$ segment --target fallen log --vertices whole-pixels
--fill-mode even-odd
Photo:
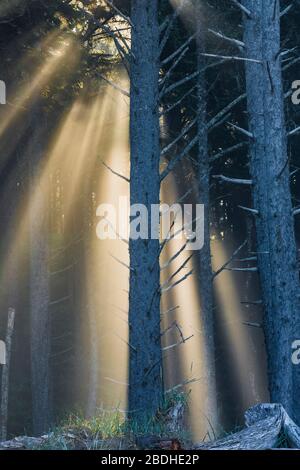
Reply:
[[[300,449],[300,429],[288,415],[284,408],[279,404],[259,404],[246,411],[245,416],[245,423],[246,427],[241,431],[227,436],[212,443],[201,443],[197,444],[192,448],[199,450],[265,450],[275,448],[285,447],[297,449]]]
[[[21,437],[17,437],[11,440],[3,442],[0,442],[0,450],[28,450],[32,449],[37,448],[42,445],[45,441],[46,439],[42,438],[38,438],[22,436]]]

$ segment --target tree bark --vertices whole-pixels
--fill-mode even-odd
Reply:
[[[197,27],[197,47],[198,53],[197,57],[198,71],[198,104],[197,108],[198,120],[198,147],[197,170],[198,192],[198,203],[204,205],[204,246],[199,252],[198,278],[199,280],[199,293],[201,312],[201,319],[205,335],[205,358],[204,358],[207,375],[205,378],[208,395],[205,409],[214,429],[216,430],[218,421],[217,412],[216,387],[215,359],[214,355],[215,351],[214,332],[213,297],[213,278],[211,260],[210,233],[210,169],[208,149],[207,116],[207,96],[205,66],[205,59],[202,53],[205,49],[205,31],[203,25],[203,14],[201,7],[196,7]]]
[[[131,20],[133,24],[132,33],[130,136],[131,149],[130,200],[131,204],[142,204],[148,209],[149,217],[149,232],[151,223],[150,218],[152,204],[159,204],[160,198],[160,183],[159,164],[160,160],[159,127],[159,102],[158,91],[159,69],[159,45],[158,0],[133,0]],[[137,417],[141,415],[142,411],[153,414],[162,401],[162,375],[161,371],[162,363],[160,337],[160,277],[159,254],[159,239],[147,239],[130,240],[130,276],[129,315],[130,333],[129,408],[130,412],[137,411]]]
[[[269,386],[272,401],[282,403],[286,409],[300,423],[300,404],[298,395],[299,385],[299,369],[292,365],[291,357],[293,337],[299,338],[299,277],[297,269],[297,257],[292,210],[287,145],[280,53],[280,2],[273,0],[243,0],[243,4],[251,13],[251,18],[244,14],[244,27],[245,57],[260,61],[261,63],[246,62],[246,72],[249,124],[253,137],[250,147],[250,164],[253,183],[252,188],[254,207],[258,212],[256,223],[258,262],[263,299],[265,308],[264,325],[268,362]]]
[[[48,245],[48,188],[45,184],[46,178],[42,178],[44,158],[43,140],[44,136],[40,128],[45,129],[45,124],[41,123],[39,111],[33,111],[34,115],[31,123],[32,135],[28,150],[30,182],[29,217],[30,245],[30,306],[31,338],[31,362],[33,430],[37,436],[48,430],[50,423],[51,410],[50,373],[50,326],[49,305],[50,301],[49,286],[49,273],[48,264],[49,260]]]
[[[90,206],[91,202],[92,182],[92,178],[87,178],[87,183],[84,189],[84,200],[83,204],[84,208],[83,216],[84,224],[84,245],[83,249],[85,277],[86,281],[84,297],[84,308],[88,325],[88,348],[89,364],[87,406],[86,410],[88,418],[94,416],[97,410],[98,403],[99,381],[99,331],[97,319],[99,319],[99,313],[97,310],[97,302],[95,293],[97,292],[97,270],[95,265],[97,260],[93,259],[97,249],[96,245],[98,242],[94,240],[94,227],[91,213],[93,209]]]
[[[11,354],[12,340],[14,328],[15,316],[15,311],[13,308],[9,308],[8,315],[8,319],[6,337],[5,344],[6,346],[5,363],[2,370],[1,393],[1,401],[0,414],[1,418],[0,423],[1,423],[0,432],[0,441],[5,441],[7,438],[8,409],[9,391],[9,382],[10,364]]]

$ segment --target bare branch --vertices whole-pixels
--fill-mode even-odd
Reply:
[[[249,142],[248,141],[244,141],[240,143],[228,148],[221,151],[213,155],[210,159],[210,161],[211,163],[235,151],[240,149],[249,144]]]
[[[160,291],[163,293],[165,293],[171,290],[183,282],[189,277],[193,274],[193,270],[190,270],[189,272],[180,279],[168,287],[165,288]]]
[[[229,125],[234,129],[243,134],[249,138],[252,139],[254,138],[253,134],[245,129],[238,126],[232,123],[228,122],[228,126]]]
[[[128,92],[120,87],[120,86],[116,84],[102,75],[99,75],[100,78],[106,82],[111,86],[118,91],[123,95],[127,97],[131,97],[130,96],[129,92]]]
[[[244,325],[257,328],[262,328],[262,324],[261,323],[249,322],[243,322]]]
[[[236,257],[241,250],[245,247],[248,242],[247,238],[234,252],[229,260],[221,266],[222,267],[215,272],[214,272],[212,277],[213,281],[220,273],[224,271],[227,267]]]
[[[161,62],[161,65],[164,66],[177,57],[182,51],[186,49],[195,37],[196,36],[194,33],[193,35],[189,37],[187,41],[184,42],[176,51],[171,54],[165,59]]]
[[[189,379],[175,386],[170,389],[169,389],[164,392],[165,394],[169,393],[173,393],[177,389],[185,387],[185,386],[190,384],[195,383],[201,380],[202,379],[197,379],[193,378],[195,379]]]
[[[164,316],[170,313],[172,313],[179,309],[181,307],[179,306],[174,306],[176,307],[172,307],[167,310],[163,312],[162,312],[161,316]]]
[[[287,14],[294,6],[293,2],[292,4],[289,5],[280,12],[280,16],[281,18]]]
[[[213,175],[213,178],[223,180],[221,181],[227,182],[232,184],[245,185],[251,186],[253,184],[252,180],[245,179],[241,179],[228,177],[224,175]]]
[[[188,244],[188,242],[186,242],[165,264],[164,263],[161,267],[161,271],[169,267],[174,260],[184,251]]]
[[[241,304],[246,305],[254,305],[258,306],[259,305],[263,305],[263,301],[262,300],[259,300],[255,301],[242,301]]]
[[[132,270],[130,271],[134,272],[134,269],[129,266],[129,265],[122,261],[111,253],[109,253],[110,256],[121,265],[129,270]]]
[[[249,208],[244,206],[240,206],[240,204],[238,207],[243,210],[257,216],[259,215],[259,211],[255,209]]]
[[[244,42],[238,40],[233,38],[228,37],[221,33],[213,30],[212,29],[208,29],[208,31],[217,37],[230,43],[236,46],[240,49],[246,48]]]
[[[185,0],[182,0],[180,4],[175,10],[170,18],[170,19],[168,23],[164,34],[162,39],[160,43],[160,53],[162,53],[167,43],[174,25],[185,3]]]
[[[129,23],[132,28],[134,27],[131,21],[131,19],[124,14],[114,5],[112,1],[108,0],[105,0],[106,3],[120,16],[127,22]]]
[[[170,282],[178,274],[184,269],[193,256],[193,254],[189,256],[181,265],[162,285],[162,291],[164,291],[165,286],[168,286]]]
[[[229,267],[225,268],[225,270],[229,271],[246,272],[257,272],[258,270],[258,268],[256,267],[238,268],[237,267],[231,268],[227,268]]]
[[[282,70],[285,71],[292,66],[296,64],[300,61],[300,57],[298,57],[294,59],[289,62],[289,63],[282,67]],[[288,96],[289,96],[293,93],[291,91]]]
[[[224,108],[214,117],[208,122],[207,127],[210,128],[216,125],[221,118],[229,112],[232,108],[245,99],[247,95],[246,94],[242,94],[244,95],[241,95]]]
[[[231,0],[233,4],[239,8],[250,20],[252,17],[252,15],[250,10],[249,10],[238,1],[236,0]]]
[[[69,294],[68,296],[63,297],[57,300],[49,302],[49,306],[51,306],[66,302],[66,300],[67,302],[70,298]]]
[[[296,47],[290,48],[285,50],[280,53],[280,57],[283,58],[284,56],[289,54],[293,52],[298,49],[298,46],[294,46]]]
[[[165,147],[164,148],[161,152],[161,156],[163,156],[167,154],[172,148],[175,145],[190,131],[197,122],[197,118],[195,118],[195,119],[191,121],[173,141]]]
[[[123,175],[115,171],[103,161],[102,162],[102,163],[104,166],[106,168],[113,174],[116,176],[117,176],[124,180],[128,183],[130,183],[130,179]]]
[[[175,320],[173,323],[163,330],[160,334],[160,338],[164,336],[170,331],[174,328],[175,328],[177,322]]]
[[[93,26],[93,30],[94,32],[98,29],[103,30],[108,36],[113,38],[115,45],[124,64],[128,73],[129,73],[128,65],[127,60],[127,54],[119,42],[119,41],[115,33],[106,25],[106,21],[102,22],[96,19],[94,15],[90,12],[89,11],[79,7],[79,9],[81,13],[88,23]],[[84,39],[88,39],[85,36]]]
[[[165,75],[161,80],[159,84],[160,86],[161,87],[166,86],[166,84],[169,80],[172,74],[172,73],[184,57],[189,50],[189,49],[187,46],[181,53],[177,59],[172,65],[168,71]]]
[[[168,87],[160,93],[160,98],[164,96],[182,85],[190,81],[195,78],[199,75],[199,72],[197,71],[176,82]]]
[[[180,98],[174,103],[170,105],[161,112],[160,111],[160,116],[166,115],[168,113],[174,109],[182,103],[186,97],[188,97],[197,87],[197,85],[194,85],[193,87]]]
[[[186,343],[189,340],[195,336],[193,335],[190,336],[186,338],[182,341],[181,339],[181,341],[170,345],[162,348],[162,351],[166,351],[174,348]]]
[[[200,54],[206,57],[216,58],[226,60],[233,60],[251,62],[260,64],[264,63],[262,61],[248,58],[244,57],[234,56],[226,56],[217,54],[207,53],[202,53]]]
[[[297,127],[293,130],[288,132],[287,135],[289,137],[293,136],[299,133],[300,131],[300,126],[298,127]]]
[[[189,152],[196,144],[198,141],[198,136],[196,136],[184,149],[184,150],[171,160],[163,172],[161,174],[160,179],[161,183],[175,167],[179,161],[181,161]]]

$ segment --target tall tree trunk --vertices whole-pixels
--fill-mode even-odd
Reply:
[[[152,204],[159,204],[160,198],[160,188],[159,165],[160,160],[158,88],[159,72],[159,45],[158,0],[133,0],[131,21],[133,25],[132,32],[131,93],[130,128],[131,157],[130,196],[131,205],[136,204],[142,204],[148,209],[149,217],[149,232],[151,223],[150,216]],[[155,412],[162,400],[162,375],[161,371],[162,363],[160,337],[160,277],[159,254],[159,239],[146,239],[130,240],[130,274],[129,317],[130,331],[129,410],[148,413]]]
[[[15,313],[21,305],[21,298],[20,293],[25,274],[22,268],[24,261],[24,254],[27,248],[28,239],[22,231],[22,237],[19,236],[20,230],[20,220],[22,220],[23,214],[24,189],[26,186],[26,180],[27,170],[26,159],[20,157],[18,150],[16,148],[13,152],[7,153],[10,163],[1,176],[1,183],[0,181],[1,193],[0,198],[2,202],[1,226],[3,227],[3,236],[1,242],[1,251],[3,257],[1,261],[1,277],[3,298],[1,298],[1,311],[8,311],[8,321],[6,339],[6,364],[4,365],[2,377],[2,389],[0,393],[1,401],[1,416],[0,420],[2,426],[0,439],[5,439],[7,431],[8,407],[9,392],[11,345],[14,326]],[[25,145],[27,141],[27,136],[17,141],[21,147]],[[5,145],[1,146],[0,154],[5,154]]]
[[[291,199],[289,168],[287,154],[287,144],[280,53],[280,3],[276,0],[243,0],[243,4],[251,13],[251,18],[244,14],[244,25],[245,29],[244,40],[246,48],[245,54],[247,58],[258,60],[262,63],[246,62],[246,75],[250,132],[254,135],[250,146],[251,168],[253,183],[252,188],[254,207],[260,212],[256,219],[258,262],[262,292],[265,307],[264,328],[268,358],[269,386],[272,401],[281,403],[300,422],[300,403],[297,394],[299,390],[299,372],[291,361],[291,349],[293,338],[299,331],[299,278],[297,270],[297,257]],[[293,386],[296,393],[293,400]],[[294,386],[293,383],[293,366],[294,370]]]
[[[216,386],[215,359],[214,325],[213,304],[213,278],[211,260],[210,233],[210,169],[208,149],[207,116],[207,95],[205,65],[205,60],[202,54],[205,49],[205,31],[203,27],[203,21],[202,8],[196,8],[197,22],[197,49],[198,53],[197,57],[198,73],[198,104],[197,108],[198,118],[198,151],[197,166],[198,188],[198,203],[204,205],[204,246],[199,252],[198,279],[199,277],[199,294],[201,309],[201,319],[205,334],[205,356],[204,360],[207,373],[206,380],[207,395],[206,412],[215,430],[218,422],[217,413]]]
[[[31,333],[31,358],[33,425],[33,432],[38,435],[48,430],[50,422],[51,411],[50,388],[50,328],[49,305],[50,298],[49,291],[49,280],[48,263],[49,259],[48,246],[48,188],[45,184],[46,178],[42,178],[44,157],[44,150],[43,145],[44,133],[40,130],[46,127],[40,120],[40,112],[34,110],[35,116],[32,120],[31,125],[32,135],[28,151],[30,178],[29,219],[30,243],[30,311]]]
[[[1,400],[0,415],[0,441],[5,441],[7,438],[8,411],[9,389],[9,380],[12,340],[14,328],[15,318],[15,310],[9,307],[8,315],[7,330],[6,334],[5,347],[6,345],[5,363],[3,366],[2,374],[1,389],[1,394],[0,396]]]
[[[86,283],[84,305],[85,314],[88,325],[88,347],[89,365],[88,384],[87,407],[86,412],[89,417],[94,416],[97,410],[98,403],[99,381],[99,330],[98,325],[99,313],[97,310],[97,301],[96,297],[97,287],[97,257],[95,260],[95,255],[98,242],[95,238],[95,228],[93,222],[93,215],[97,211],[92,205],[91,195],[93,187],[92,177],[86,177],[86,182],[83,193],[84,197],[83,205],[84,209],[83,215],[84,225],[84,245],[83,252]],[[93,175],[91,167],[91,175]]]

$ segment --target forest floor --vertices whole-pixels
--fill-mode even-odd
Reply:
[[[170,404],[169,408],[163,408],[156,416],[141,423],[140,418],[138,427],[132,420],[127,420],[119,413],[101,413],[89,420],[71,416],[67,422],[46,435],[37,438],[24,436],[0,443],[0,450],[10,449],[53,450],[119,450],[142,449],[181,450],[181,449],[206,450],[253,450],[284,449],[300,449],[300,429],[290,417],[281,404],[258,404],[248,409],[245,413],[245,425],[241,430],[219,437],[216,441],[193,443],[190,437],[184,428],[185,402],[177,401]]]
[[[149,419],[145,418],[142,422],[137,423],[133,421],[129,422],[124,420],[124,415],[119,412],[109,412],[99,411],[97,415],[88,420],[79,415],[72,415],[48,433],[40,437],[20,436],[0,444],[0,449],[59,450],[122,450],[152,448],[171,450],[187,449],[192,447],[191,438],[184,425],[184,418],[188,400],[184,394],[177,394],[170,397],[154,418]]]

